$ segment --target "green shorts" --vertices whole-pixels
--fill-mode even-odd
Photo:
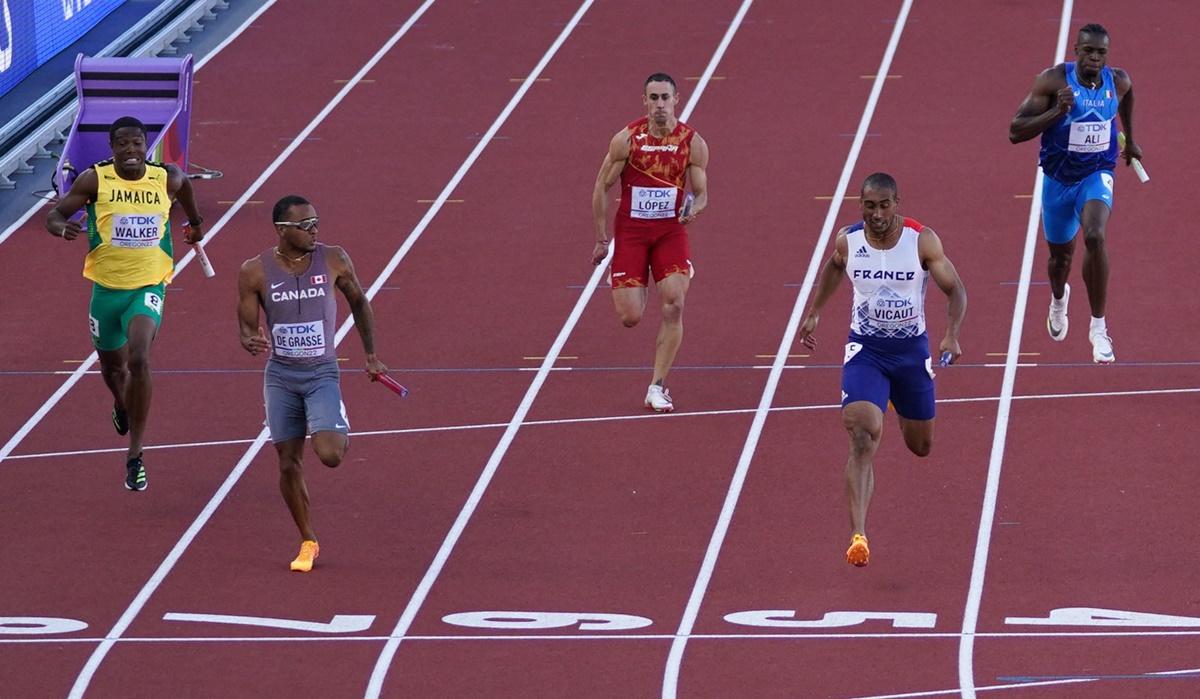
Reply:
[[[134,289],[111,289],[94,282],[89,312],[89,323],[94,346],[98,350],[111,351],[120,349],[128,341],[128,326],[134,315],[145,315],[151,317],[157,328],[161,323],[163,303],[165,298],[165,283]]]

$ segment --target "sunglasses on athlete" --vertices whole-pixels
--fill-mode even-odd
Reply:
[[[275,225],[295,227],[305,232],[310,232],[319,226],[319,217],[313,217],[297,221],[278,221],[274,222]]]

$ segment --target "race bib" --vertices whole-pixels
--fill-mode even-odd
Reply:
[[[272,328],[274,352],[277,356],[295,358],[317,357],[323,355],[326,350],[324,324],[322,320],[306,323],[276,324]]]
[[[157,294],[147,292],[144,297],[144,302],[147,307],[153,310],[160,315],[162,314],[162,297]]]
[[[1085,153],[1094,153],[1106,151],[1109,147],[1111,134],[1111,121],[1098,121],[1096,122],[1076,122],[1071,124],[1069,128],[1069,137],[1068,150],[1072,152]]]
[[[863,346],[861,343],[854,342],[850,342],[845,345],[845,350],[843,364],[847,363],[860,352]],[[845,396],[843,396],[844,401]]]
[[[162,234],[162,216],[155,214],[114,214],[111,219],[111,246],[125,248],[150,248],[158,245]]]
[[[644,187],[632,186],[631,191],[631,207],[630,214],[631,218],[644,220],[667,219],[674,218],[677,189],[673,187]]]
[[[878,327],[886,327],[893,328],[911,324],[919,320],[916,306],[912,299],[892,294],[878,294],[869,301],[868,312],[872,324]]]

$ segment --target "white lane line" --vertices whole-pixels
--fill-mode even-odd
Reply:
[[[126,630],[237,482],[253,459],[268,440],[268,430],[264,428],[235,466],[229,475],[107,634],[104,641],[93,652],[77,677],[69,695],[69,699],[81,699],[97,669],[115,642]],[[411,28],[435,1],[426,0],[354,76],[238,200],[214,228],[213,234],[229,220],[232,216],[323,120],[348,93],[386,54]],[[422,232],[423,228],[411,231],[401,250],[405,252]],[[388,270],[393,270],[403,252],[398,251],[389,264]],[[335,339],[335,345],[344,337],[344,326]],[[369,290],[368,297],[373,295]]]
[[[324,107],[244,192],[206,234],[202,244],[208,246],[226,225],[298,148],[306,142],[307,138],[341,102],[349,93],[407,31],[435,0],[426,0],[409,19]],[[5,459],[98,360],[98,354],[93,351],[54,393],[42,405],[8,441],[0,450],[0,464]],[[185,269],[195,256],[195,251],[188,245],[188,251],[176,265],[176,274]]]
[[[1024,321],[1029,292],[1040,217],[1040,204],[1043,187],[1043,175],[1039,166],[1036,174],[1028,222],[1021,270],[1014,307],[1006,360],[981,512],[978,533],[962,625],[962,636],[959,643],[958,672],[962,699],[975,699],[973,658],[975,635],[977,628],[1001,474]],[[1057,63],[1065,54],[1074,0],[1063,0],[1058,38],[1052,63]]]
[[[738,641],[812,641],[875,640],[897,641],[959,638],[962,634],[955,632],[871,633],[802,633],[774,632],[770,633],[706,633],[689,635],[689,640]],[[399,638],[385,635],[315,634],[303,636],[198,636],[124,637],[115,640],[117,644],[192,643],[217,643],[368,642],[377,643]],[[677,638],[672,634],[581,633],[573,634],[451,635],[406,635],[402,640],[409,642],[483,641],[487,642],[530,641],[572,642],[577,641],[662,641]],[[1135,632],[1099,632],[981,633],[979,637],[1000,639],[1023,638],[1035,639],[1068,637],[1075,639],[1101,638],[1200,637],[1200,631],[1139,631]],[[102,637],[22,638],[0,638],[0,645],[47,644],[90,644],[105,641]],[[1180,670],[1162,674],[1186,674],[1200,670]],[[955,689],[932,691],[959,692]]]
[[[273,5],[278,0],[266,0],[263,5],[256,10],[235,30],[194,65],[194,72],[198,71],[246,30],[259,16]],[[32,206],[0,234],[0,245],[4,242],[31,218],[51,200],[43,199]]]
[[[1200,672],[1200,668],[1143,673],[1135,676],[1107,677],[1102,675],[1077,677],[1065,677],[1058,679],[1024,682],[1014,682],[1010,684],[996,685],[990,685],[976,688],[978,692],[1020,689],[1032,687],[1056,686],[1099,681],[1109,679],[1129,679],[1150,680],[1160,678],[1168,679],[1174,676],[1185,675],[1193,675]],[[858,697],[855,699],[911,699],[921,697],[947,696],[961,693],[958,688],[948,690],[938,690]]]
[[[912,6],[912,0],[904,0],[875,78],[818,239],[815,244],[808,268],[776,355],[713,533],[669,653],[664,672],[662,699],[673,699],[677,693],[680,668],[688,638],[692,632],[726,535],[772,402],[795,338],[804,309],[818,273],[851,177]]]
[[[538,393],[604,274],[612,253],[611,245],[608,255],[595,269],[550,349],[546,352],[538,371],[480,475],[478,480],[429,567],[402,613],[388,642],[377,659],[364,696],[370,699],[379,697],[394,656],[453,549],[477,507]],[[678,119],[687,121],[738,28],[752,0],[744,0]],[[583,15],[592,4],[592,0],[585,0],[566,28],[556,44],[529,77],[535,78]]]
[[[698,411],[678,411],[667,414],[640,414],[535,420],[523,422],[523,426],[549,426],[651,419],[671,419],[753,414],[756,408]],[[1163,389],[1018,395],[1011,396],[1014,401],[1167,395],[1200,393],[1200,388]],[[349,433],[355,437],[390,436],[506,428],[507,424],[499,422],[365,431]],[[251,444],[254,438],[180,443],[146,446],[145,451],[215,447]],[[10,456],[9,461],[28,459],[81,456],[125,452],[125,447],[38,453]],[[769,408],[771,413],[841,409],[840,404],[809,404],[811,405],[777,406]],[[999,396],[951,398],[936,399],[938,405],[964,403],[995,402],[1001,400]]]

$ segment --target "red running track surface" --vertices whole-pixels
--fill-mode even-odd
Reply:
[[[939,418],[934,455],[921,461],[904,451],[893,422],[886,426],[871,517],[872,564],[861,571],[843,563],[847,536],[841,470],[846,448],[835,405],[847,288],[829,303],[812,353],[796,344],[782,374],[736,501],[727,494],[810,259],[827,255],[818,238],[901,3],[873,0],[850,7],[758,0],[750,7],[689,118],[710,144],[712,207],[691,231],[698,274],[688,300],[687,335],[670,382],[680,413],[655,417],[640,409],[658,316],[652,302],[642,327],[621,329],[603,287],[588,302],[518,429],[501,439],[590,275],[590,189],[608,137],[640,112],[638,85],[654,69],[674,73],[686,103],[735,16],[739,2],[645,4],[613,0],[592,5],[430,222],[421,219],[576,11],[572,2],[435,3],[240,208],[233,204],[420,4],[356,2],[276,4],[198,74],[193,154],[227,176],[197,185],[207,220],[231,216],[207,247],[219,274],[212,281],[187,268],[172,286],[154,359],[156,400],[149,432],[150,490],[134,496],[120,488],[122,442],[108,430],[108,393],[95,373],[82,377],[0,463],[5,565],[0,584],[0,683],[6,696],[65,696],[106,634],[119,638],[100,659],[87,696],[257,696],[289,690],[319,696],[363,696],[377,666],[384,696],[661,696],[676,632],[689,623],[678,669],[679,697],[970,696],[971,686],[1004,696],[1172,697],[1196,694],[1198,603],[1195,587],[1191,410],[1199,390],[1189,295],[1164,293],[1162,279],[1190,279],[1193,257],[1176,203],[1187,199],[1186,148],[1175,144],[1199,98],[1186,88],[1188,3],[1076,2],[1069,26],[1099,20],[1112,32],[1112,64],[1128,68],[1137,87],[1137,136],[1154,179],[1144,187],[1122,169],[1110,228],[1110,323],[1119,363],[1090,365],[1082,279],[1074,272],[1073,332],[1064,344],[1045,338],[1044,244],[1037,245],[1011,404],[999,401],[1022,264],[1037,146],[1004,141],[1009,117],[1056,45],[1059,4],[915,1],[850,178],[851,196],[866,173],[886,169],[899,179],[905,213],[936,229],[971,292],[961,365],[938,372]],[[238,349],[234,316],[236,265],[270,246],[269,204],[290,191],[310,196],[323,217],[322,237],[347,248],[365,285],[374,281],[413,230],[422,233],[374,298],[379,353],[413,394],[404,401],[365,380],[357,337],[345,340],[343,389],[356,434],[346,463],[331,472],[310,459],[308,478],[323,553],[311,575],[288,573],[296,532],[277,493],[275,456],[251,443],[261,425],[261,364]],[[0,436],[14,436],[90,351],[85,334],[86,286],[77,275],[82,250],[40,234],[40,215],[0,247],[0,287],[1,307]],[[967,689],[960,655],[973,566],[984,573]],[[1007,430],[992,526],[980,533],[998,416]],[[21,616],[83,621],[88,627],[22,634]],[[944,330],[944,301],[935,288],[929,302],[931,338]],[[826,613],[905,615],[916,627]],[[723,506],[732,519],[722,541],[712,539]],[[852,199],[836,211],[839,226],[859,215]],[[773,626],[746,624],[753,611],[772,610]],[[405,639],[378,661],[399,622]]]

